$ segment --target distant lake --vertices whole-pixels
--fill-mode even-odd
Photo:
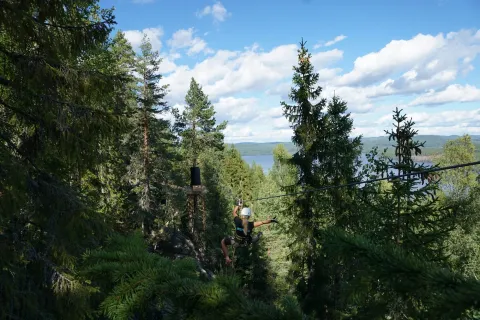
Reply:
[[[262,167],[265,173],[266,173],[270,170],[273,165],[274,160],[273,159],[273,155],[256,155],[254,156],[242,156],[243,159],[251,166],[254,162]],[[362,155],[362,163],[365,164],[367,163],[367,159],[365,155]],[[424,161],[423,164],[428,166],[433,164],[429,161]],[[420,162],[417,163],[420,164]]]
[[[273,165],[274,159],[273,160],[273,155],[257,155],[253,156],[242,156],[242,157],[250,166],[254,163],[261,166],[266,174],[269,171]]]

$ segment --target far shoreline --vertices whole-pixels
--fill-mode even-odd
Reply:
[[[422,161],[429,162],[433,162],[441,158],[442,154],[433,154],[431,155],[424,155],[412,156],[412,160],[416,162],[420,162]],[[266,156],[272,156],[273,158],[273,153],[263,153],[259,154],[241,154],[242,157],[247,157]],[[387,157],[392,158],[394,158],[390,155],[387,155]]]

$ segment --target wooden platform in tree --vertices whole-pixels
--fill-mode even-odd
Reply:
[[[185,189],[187,192],[187,194],[205,194],[207,191],[206,187],[202,185],[198,186],[186,186]]]

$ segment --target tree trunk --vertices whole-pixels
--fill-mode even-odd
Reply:
[[[400,194],[398,194],[397,199],[397,235],[396,239],[397,245],[400,245],[400,232],[401,228],[400,217],[401,219],[400,203],[401,199]],[[399,166],[401,163],[401,145],[402,141],[399,139],[401,139],[399,135],[399,130],[400,123],[397,123],[397,144],[399,145],[398,156],[398,160]],[[401,174],[401,170],[399,167],[398,172],[399,177]]]
[[[149,225],[147,216],[151,209],[150,206],[150,197],[149,162],[149,130],[148,115],[147,106],[143,105],[144,109],[143,134],[143,160],[144,186],[143,190],[144,198],[144,209],[147,213],[147,215],[144,215],[142,223],[142,231],[145,233],[149,233],[148,226]],[[144,97],[146,97],[147,92],[147,86],[144,80]]]

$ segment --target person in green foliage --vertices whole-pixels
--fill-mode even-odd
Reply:
[[[239,208],[243,207],[243,204],[241,200],[239,200],[236,205],[233,211],[234,221],[236,231],[234,236],[227,236],[221,240],[221,244],[222,250],[226,260],[227,265],[232,262],[228,254],[228,250],[227,246],[232,245],[236,247],[241,246],[246,246],[252,243],[257,243],[263,233],[259,232],[256,236],[252,237],[251,235],[254,228],[257,227],[274,222],[274,223],[278,223],[275,217],[271,219],[263,221],[253,222],[248,221],[251,215],[251,209],[247,207],[241,209],[241,219],[237,213]]]

